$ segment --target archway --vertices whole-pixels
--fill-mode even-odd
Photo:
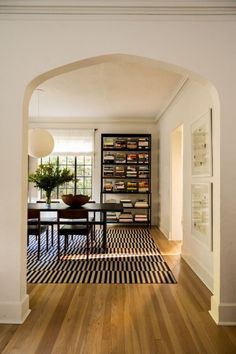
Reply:
[[[24,119],[26,123],[28,119],[28,108],[30,97],[34,89],[45,81],[62,74],[72,71],[103,63],[116,62],[145,63],[147,65],[153,66],[157,65],[161,68],[178,73],[182,74],[184,78],[182,85],[172,98],[179,99],[186,88],[189,89],[191,83],[197,83],[199,89],[201,86],[205,91],[207,89],[211,98],[212,107],[214,114],[213,129],[214,127],[214,141],[219,140],[220,130],[219,101],[217,92],[213,86],[205,79],[187,70],[174,65],[142,57],[119,54],[112,54],[86,59],[63,66],[42,74],[31,81],[26,90],[24,102]],[[213,192],[214,196],[213,198],[214,204],[213,208],[214,212],[213,218],[214,222],[213,228],[214,232],[213,239],[213,243],[212,264],[209,266],[215,269],[210,275],[205,271],[209,263],[205,263],[202,268],[196,263],[194,259],[186,259],[193,269],[200,277],[213,291],[214,296],[218,296],[220,290],[219,271],[218,273],[220,251],[219,245],[220,231],[219,227],[220,213],[219,204],[220,206],[220,180],[219,176],[220,162],[219,163],[220,154],[219,145],[213,143],[214,149],[214,173],[210,182],[214,184]],[[198,117],[199,113],[194,116],[192,115],[189,123],[191,123]],[[187,176],[187,183],[191,184],[191,177],[188,171]],[[185,196],[185,201],[188,199],[189,204],[189,189]],[[173,100],[168,107],[169,112],[172,108]],[[185,237],[184,241],[189,247],[189,241]],[[161,119],[164,120],[166,112],[163,112]],[[161,192],[164,197],[166,192],[162,190]],[[163,230],[164,233],[168,234],[169,230]],[[202,247],[200,243],[199,247],[199,251],[201,251]],[[157,205],[157,198],[155,202],[154,206]],[[211,313],[213,317],[216,318],[215,314]],[[189,144],[189,136],[186,138],[188,139],[187,143]],[[158,218],[163,218],[160,214]],[[167,206],[168,211],[169,206]],[[205,255],[207,258],[207,253]]]

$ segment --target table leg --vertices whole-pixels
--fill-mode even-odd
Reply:
[[[105,253],[106,251],[107,246],[106,239],[106,230],[107,232],[106,223],[106,211],[104,211],[103,214],[103,242],[102,247],[104,251]]]

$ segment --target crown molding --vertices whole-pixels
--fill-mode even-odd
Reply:
[[[60,15],[119,15],[117,16],[127,15],[131,16],[138,15],[152,16],[161,15],[169,15],[202,16],[206,15],[229,16],[236,15],[236,1],[198,1],[194,0],[190,1],[112,1],[71,1],[59,0],[55,1],[49,0],[44,2],[36,0],[34,2],[27,0],[23,1],[5,0],[0,0],[0,14],[9,15],[51,15],[55,16]]]

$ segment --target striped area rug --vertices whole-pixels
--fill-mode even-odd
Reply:
[[[57,259],[57,247],[56,234],[54,234],[54,246],[50,247],[47,253],[46,249],[44,237],[42,237],[42,246],[41,257],[39,261],[37,259],[37,243],[34,236],[31,236],[27,257],[27,277],[28,283],[96,283],[135,284],[158,283],[177,283],[169,267],[162,257],[151,236],[149,231],[143,228],[131,229],[119,229],[115,228],[108,230],[107,239],[107,253],[103,253],[101,248],[102,240],[102,235],[101,230],[96,230],[96,240],[94,244],[93,254],[90,254],[88,261],[86,258],[86,240],[84,236],[76,236],[70,241],[66,253],[62,255],[59,261]]]

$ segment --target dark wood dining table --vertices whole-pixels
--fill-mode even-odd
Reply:
[[[106,251],[107,245],[107,220],[106,213],[109,212],[121,212],[123,211],[123,207],[121,203],[87,203],[82,206],[76,207],[71,207],[65,204],[65,203],[61,201],[58,203],[53,203],[49,204],[43,203],[28,203],[28,209],[34,209],[39,210],[43,212],[56,212],[59,210],[71,209],[76,210],[85,210],[89,212],[99,213],[103,214],[102,215],[101,221],[95,221],[95,224],[99,224],[102,225],[103,229],[103,240],[102,247],[104,251]]]

